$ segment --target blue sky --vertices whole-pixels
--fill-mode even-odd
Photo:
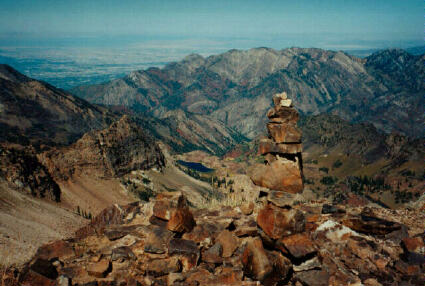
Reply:
[[[280,49],[296,46],[350,51],[376,49],[392,47],[404,48],[424,45],[424,24],[425,0],[248,0],[102,0],[0,0],[0,62],[8,63],[31,77],[44,80],[63,88],[84,84],[100,82],[121,76],[133,70],[142,69],[152,66],[161,66],[172,61],[178,61],[192,52],[205,56],[221,53],[231,49],[247,49],[255,47],[268,47]]]
[[[256,1],[250,0],[207,0],[123,0],[119,1],[105,0],[0,0],[0,35],[11,37],[18,35],[24,37],[54,38],[61,37],[82,37],[138,35],[165,37],[241,37],[253,38],[258,37],[296,36],[300,37],[305,36],[325,37],[346,40],[424,40],[424,20],[425,4],[424,0],[308,0],[291,1],[263,0]]]

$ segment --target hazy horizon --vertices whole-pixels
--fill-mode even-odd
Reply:
[[[399,1],[395,0],[357,1],[278,1],[267,0],[263,1],[242,0],[226,1],[197,1],[193,0],[171,1],[164,0],[120,1],[94,0],[90,1],[16,0],[0,0],[0,61],[11,64],[30,76],[67,88],[74,85],[103,81],[118,77],[132,70],[141,69],[151,66],[162,66],[166,63],[179,60],[188,54],[197,53],[206,56],[224,52],[231,49],[246,49],[258,47],[268,47],[281,50],[290,47],[313,47],[334,50],[368,50],[387,48],[406,48],[424,45],[423,0]]]

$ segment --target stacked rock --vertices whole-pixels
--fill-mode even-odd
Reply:
[[[273,96],[274,107],[269,110],[267,114],[270,121],[267,123],[268,137],[260,140],[259,149],[259,154],[265,156],[265,164],[256,166],[252,173],[251,178],[254,184],[274,190],[279,191],[284,191],[290,193],[297,193],[302,192],[303,188],[302,175],[302,158],[301,154],[302,150],[301,138],[302,134],[296,125],[299,118],[298,112],[293,108],[291,99],[287,99],[286,91]]]

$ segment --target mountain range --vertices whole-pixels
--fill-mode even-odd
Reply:
[[[125,106],[133,110],[146,112],[158,118],[163,118],[170,111],[181,110],[189,114],[198,114],[215,121],[223,123],[251,139],[264,131],[265,119],[263,115],[271,105],[271,95],[285,90],[303,115],[314,115],[322,113],[332,113],[351,122],[371,122],[379,129],[387,133],[394,131],[413,137],[424,137],[425,109],[425,74],[424,67],[425,55],[413,55],[403,50],[397,49],[382,50],[362,59],[344,53],[317,49],[290,48],[279,51],[267,48],[257,48],[248,50],[231,50],[225,53],[205,58],[196,54],[188,56],[181,61],[168,64],[163,69],[153,68],[132,72],[128,76],[101,84],[76,87],[70,91],[74,94],[96,104]]]
[[[244,51],[233,50],[221,55],[205,58],[192,54],[179,63],[172,63],[161,69],[153,68],[132,73],[126,77],[99,85],[79,87],[69,92],[28,77],[6,65],[0,65],[0,223],[0,245],[6,246],[7,252],[0,254],[5,264],[26,262],[42,243],[70,235],[95,215],[94,221],[109,224],[117,217],[124,220],[126,209],[114,204],[126,204],[139,200],[146,200],[162,192],[185,193],[192,208],[206,208],[224,204],[234,205],[252,201],[262,204],[258,188],[251,181],[246,172],[249,163],[260,160],[255,154],[257,139],[265,133],[266,110],[271,106],[273,93],[286,90],[301,114],[298,124],[303,132],[303,157],[306,198],[320,198],[365,204],[371,201],[397,207],[417,199],[419,213],[423,206],[423,162],[425,155],[423,138],[411,138],[400,133],[423,137],[423,56],[414,56],[400,50],[381,51],[365,59],[356,58],[340,52],[296,48],[279,51],[261,48]],[[179,165],[181,159],[188,164],[201,161],[216,171],[206,177]],[[357,183],[368,186],[377,182],[386,188],[383,192],[362,194],[352,188]],[[163,220],[151,216],[149,223],[161,227]],[[233,156],[245,147],[248,156]],[[130,210],[144,203],[128,204]],[[133,216],[138,218],[144,211]],[[225,158],[217,156],[228,153]]]

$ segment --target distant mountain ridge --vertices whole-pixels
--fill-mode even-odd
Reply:
[[[45,146],[68,145],[76,141],[87,132],[106,128],[124,114],[130,114],[137,124],[157,139],[163,142],[176,152],[188,152],[196,149],[218,154],[222,154],[235,145],[246,139],[242,135],[217,120],[181,110],[175,110],[164,112],[156,118],[143,112],[130,110],[117,106],[106,107],[90,103],[83,99],[74,96],[65,91],[54,87],[46,83],[29,78],[7,65],[0,65],[0,142],[17,143],[23,145]]]
[[[133,72],[126,77],[98,85],[82,86],[72,89],[72,93],[95,103],[110,105],[124,105],[133,109],[148,112],[159,117],[167,111],[178,109],[215,119],[236,130],[249,138],[253,138],[263,131],[265,111],[271,106],[271,96],[275,93],[285,90],[303,114],[333,113],[353,122],[372,122],[377,128],[389,133],[393,130],[415,137],[425,137],[425,99],[424,94],[425,74],[424,70],[425,55],[416,56],[399,49],[383,50],[363,59],[352,56],[345,53],[315,49],[292,48],[279,51],[267,48],[257,48],[244,51],[234,50],[205,58],[199,55],[190,55],[179,62],[171,63],[161,69],[155,68]]]
[[[86,132],[95,129],[99,129],[107,126],[114,120],[116,116],[106,108],[91,104],[84,100],[73,96],[65,91],[56,88],[46,83],[29,78],[7,65],[0,65],[0,141],[5,141],[22,144],[47,145],[66,145],[76,140]]]

